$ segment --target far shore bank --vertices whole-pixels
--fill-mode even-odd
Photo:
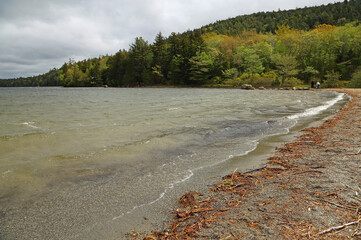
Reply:
[[[361,236],[361,165],[361,89],[323,89],[345,93],[352,97],[351,101],[333,117],[327,120],[319,126],[302,130],[302,135],[292,142],[276,148],[275,152],[263,167],[245,173],[235,171],[227,176],[223,177],[223,181],[211,187],[209,193],[188,192],[181,198],[173,220],[167,229],[158,229],[150,233],[133,233],[129,235],[129,239],[301,239],[349,239]]]

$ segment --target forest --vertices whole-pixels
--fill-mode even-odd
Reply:
[[[173,33],[167,37],[158,32],[153,43],[149,43],[141,37],[136,38],[127,50],[120,50],[113,55],[94,58],[76,62],[71,59],[60,67],[52,69],[47,73],[32,77],[0,80],[0,87],[32,86],[99,87],[105,86],[116,87],[172,86],[233,87],[237,87],[246,83],[255,86],[274,87],[309,86],[311,80],[320,81],[323,87],[361,87],[361,1],[351,0],[343,2],[294,10],[262,13],[241,16],[217,22],[194,30],[181,33]]]

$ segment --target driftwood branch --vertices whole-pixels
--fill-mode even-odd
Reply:
[[[357,220],[359,221],[355,221],[353,222],[347,223],[343,225],[338,226],[330,228],[321,232],[317,234],[318,236],[321,235],[334,231],[340,230],[348,226],[359,224],[361,219]]]

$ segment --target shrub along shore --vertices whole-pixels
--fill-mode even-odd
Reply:
[[[266,165],[258,169],[246,172],[235,171],[227,176],[223,177],[223,181],[211,187],[209,193],[187,192],[179,201],[178,207],[174,214],[174,218],[167,229],[155,230],[151,233],[143,234],[133,233],[129,235],[129,239],[350,239],[361,235],[361,167],[361,120],[360,116],[361,104],[361,89],[334,89],[348,94],[352,97],[351,101],[333,117],[317,127],[313,127],[302,130],[303,134],[294,141],[286,144],[276,149],[274,155],[268,158]]]

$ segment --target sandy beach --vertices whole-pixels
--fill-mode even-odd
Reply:
[[[332,90],[346,93],[352,97],[351,101],[333,117],[327,120],[319,126],[302,130],[302,134],[294,141],[286,144],[275,149],[265,165],[261,168],[246,172],[235,171],[224,177],[222,181],[210,188],[209,192],[188,192],[180,199],[172,221],[167,229],[157,229],[150,233],[129,233],[129,239],[361,239],[361,121],[360,117],[361,107],[361,89],[332,89]]]

